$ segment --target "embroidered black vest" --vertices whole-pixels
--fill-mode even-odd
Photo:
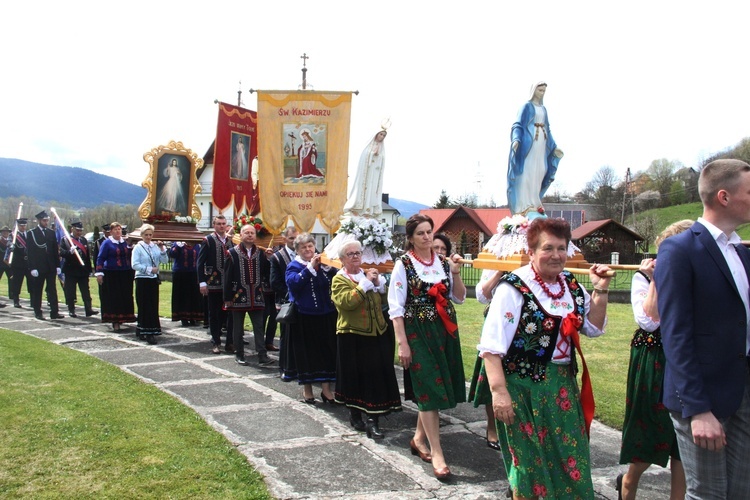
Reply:
[[[559,335],[559,331],[563,317],[549,314],[541,305],[528,286],[515,273],[508,273],[501,279],[506,281],[513,286],[522,294],[524,302],[514,338],[503,360],[504,372],[509,375],[515,373],[521,378],[531,377],[532,381],[537,382],[545,381],[547,364],[551,361]],[[583,318],[584,314],[584,296],[581,288],[574,276],[565,270],[563,275],[574,302],[574,311]],[[576,373],[575,349],[571,347],[571,361]]]
[[[660,330],[659,328],[652,332],[648,332],[638,327],[631,342],[631,347],[645,347],[650,350],[655,347],[661,347],[662,345]],[[646,274],[640,271],[636,271],[646,279],[650,285],[651,279]]]
[[[406,273],[407,299],[405,306],[404,319],[411,322],[415,319],[421,322],[430,321],[430,322],[441,321],[438,315],[434,300],[427,293],[434,284],[421,280],[411,260],[406,253],[401,258]],[[448,301],[446,306],[446,310],[452,322],[457,323],[455,309],[449,298],[450,292],[450,281],[448,277],[450,272],[449,263],[441,256],[435,256],[439,257],[446,277],[442,281],[446,288],[445,296]]]

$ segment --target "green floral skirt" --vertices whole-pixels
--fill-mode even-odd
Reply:
[[[591,476],[589,445],[577,384],[570,365],[548,364],[546,379],[540,382],[533,382],[529,377],[521,378],[516,374],[506,375],[508,387],[516,417],[514,424],[505,428],[506,440],[500,440],[504,458],[509,467],[509,482],[515,495],[527,497],[546,497],[558,499],[594,499],[594,494]]]
[[[664,377],[665,357],[658,333],[654,336],[639,329],[631,346],[627,385],[625,412],[620,457],[620,464],[640,462],[656,464],[666,468],[670,456],[679,459],[679,453],[674,428],[668,411],[660,401]]]
[[[455,338],[448,334],[440,321],[422,321],[405,318],[405,329],[408,343],[412,353],[412,363],[408,366],[415,398],[420,411],[443,410],[453,408],[458,404],[466,401],[465,381],[458,329],[455,333]]]

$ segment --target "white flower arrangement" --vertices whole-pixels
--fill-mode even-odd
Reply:
[[[351,235],[355,238],[366,248],[371,248],[378,256],[387,254],[393,243],[391,230],[386,224],[370,218],[355,217],[343,223],[336,234],[346,234]]]
[[[174,221],[180,223],[187,223],[194,224],[198,222],[198,220],[190,216],[176,216],[175,218],[174,216]]]
[[[497,228],[497,234],[493,235],[485,247],[487,251],[494,254],[499,258],[503,259],[519,253],[528,253],[528,244],[526,235],[528,227],[531,222],[528,218],[520,214],[514,214],[499,221]],[[572,257],[576,251],[580,251],[571,241],[568,246],[567,253],[568,257]]]
[[[524,216],[520,214],[515,214],[509,217],[506,217],[499,222],[497,228],[497,232],[500,234],[526,234],[527,229],[530,221]]]

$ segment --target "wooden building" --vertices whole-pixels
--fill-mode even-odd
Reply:
[[[572,231],[572,242],[580,248],[586,260],[591,263],[611,263],[611,256],[613,252],[619,252],[619,264],[639,264],[643,250],[639,247],[644,239],[640,235],[617,222],[611,219],[600,220],[587,222]]]

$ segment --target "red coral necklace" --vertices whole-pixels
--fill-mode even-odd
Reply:
[[[560,299],[565,294],[565,290],[564,281],[561,274],[557,274],[557,282],[560,287],[560,291],[557,293],[552,293],[547,285],[532,264],[532,269],[534,273],[534,278],[536,282],[540,285],[546,295],[551,298],[555,300]]]
[[[431,267],[433,264],[435,259],[435,255],[434,251],[430,250],[431,254],[431,258],[430,258],[429,262],[426,262],[419,257],[413,250],[410,250],[410,255],[416,260],[424,266],[427,267]]]

